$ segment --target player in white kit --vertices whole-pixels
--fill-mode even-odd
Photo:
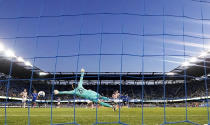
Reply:
[[[22,97],[23,108],[25,108],[28,95],[27,97],[27,90],[25,88],[24,91],[20,94]]]
[[[120,94],[118,91],[119,90],[115,91],[112,95],[113,101],[114,102],[113,105],[114,109],[113,107],[114,111],[115,111],[117,107],[119,101],[118,96],[119,98]]]

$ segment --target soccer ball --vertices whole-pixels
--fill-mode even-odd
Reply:
[[[38,93],[38,97],[39,96],[45,97],[45,92],[43,91],[39,91]]]
[[[58,90],[54,90],[54,94],[56,95],[60,92]]]
[[[82,72],[84,73],[85,71],[86,70],[82,68],[81,71]]]

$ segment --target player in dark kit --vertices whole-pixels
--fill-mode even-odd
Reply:
[[[36,105],[36,101],[38,97],[38,95],[35,89],[32,94],[32,107],[34,108]]]

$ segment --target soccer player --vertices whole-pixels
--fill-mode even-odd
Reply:
[[[129,106],[129,97],[127,93],[125,96],[126,100],[125,98],[125,103],[127,106],[128,108]]]
[[[32,94],[32,107],[34,108],[36,104],[36,101],[38,97],[37,91],[35,89]]]
[[[124,106],[126,106],[126,104],[128,108],[128,95],[129,94],[124,94],[126,95],[123,95],[120,97],[122,100]]]
[[[87,103],[87,107],[92,107],[90,108],[94,109],[94,105],[92,101],[88,100]]]
[[[112,95],[113,100],[114,104],[113,105],[114,109],[113,107],[114,111],[115,111],[117,107],[119,101],[118,96],[119,98],[120,94],[118,91],[119,90],[115,91]]]
[[[83,84],[83,79],[85,70],[83,69],[81,69],[81,75],[79,83],[77,87],[78,88],[73,89],[75,90],[69,91],[62,91],[54,90],[54,93],[55,95],[60,94],[58,95],[65,94],[74,95],[74,94],[80,97],[87,99],[91,101],[99,104],[106,107],[109,107],[114,108],[109,104],[101,101],[100,99],[105,100],[109,100],[109,98],[102,96],[98,93],[94,91],[85,89],[82,84]]]
[[[27,90],[25,88],[24,91],[20,94],[22,97],[23,108],[25,108],[26,103],[28,95],[27,97]]]

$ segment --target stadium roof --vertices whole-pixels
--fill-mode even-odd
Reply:
[[[0,57],[0,72],[5,74],[6,75],[10,75],[15,78],[30,78],[32,73],[32,68],[34,71],[33,77],[34,75],[34,77],[38,77],[40,72],[42,72],[42,70],[36,67],[32,67],[28,65],[25,65],[24,62],[20,62],[16,60],[11,61],[11,58],[3,57],[4,56]],[[10,72],[10,67],[12,66],[11,71],[11,75]]]
[[[100,75],[100,80],[120,80],[120,78],[123,80],[142,80],[140,79],[149,80],[161,80],[165,78],[167,80],[183,80],[185,68],[187,76],[196,77],[200,77],[204,75],[205,73],[204,66],[204,62],[200,61],[188,67],[180,66],[176,68],[170,72],[165,74],[165,77],[162,72],[143,72],[145,73],[137,72],[121,72],[123,73],[117,72],[101,72]],[[16,60],[12,61],[12,69],[11,76],[15,78],[28,79],[30,79],[32,74],[32,70],[34,70],[33,77],[35,79],[43,79],[47,78],[50,79],[54,79],[54,75],[55,75],[55,79],[60,80],[74,80],[75,78],[80,76],[80,73],[70,72],[64,72],[48,73],[45,74],[45,72],[37,67],[33,67],[25,65],[23,62],[20,62]],[[0,60],[0,72],[9,75],[11,63],[11,59],[5,57],[1,57]],[[86,80],[97,80],[99,75],[98,72],[86,72],[85,77]],[[206,74],[208,75],[210,72],[210,58],[207,58],[205,62],[206,65]],[[43,75],[39,74],[43,73]]]
[[[196,60],[199,60],[193,63],[189,63],[188,66],[186,66],[182,65],[178,67],[171,71],[172,72],[176,73],[177,74],[184,75],[186,73],[187,76],[192,77],[201,77],[206,75],[207,77],[210,73],[210,59],[209,57],[205,58],[201,58],[201,57]]]
[[[119,79],[126,80],[142,80],[140,79],[149,80],[163,80],[161,79],[170,80],[183,80],[186,71],[187,78],[189,79],[201,77],[205,76],[206,73],[207,77],[210,73],[210,58],[208,57],[209,53],[209,52],[204,53],[206,54],[202,54],[200,55],[202,56],[190,58],[192,59],[187,62],[185,62],[181,65],[174,69],[170,72],[165,73],[165,75],[161,72],[143,72],[145,73],[139,72],[100,72],[100,74],[97,73],[99,72],[86,72],[85,77],[86,80],[97,80],[100,75],[100,80],[121,80]],[[33,74],[33,78],[36,79],[44,79],[48,78],[49,80],[54,78],[58,80],[74,80],[75,78],[80,76],[80,73],[70,72],[65,72],[47,73],[37,67],[33,66],[28,62],[19,57],[17,57],[11,52],[7,52],[8,56],[1,56],[0,59],[0,72],[6,74],[6,75],[10,75],[14,78],[29,79],[30,79],[32,74],[32,70],[34,71]],[[12,66],[12,69],[9,68]],[[10,74],[10,70],[11,70],[11,74]]]

